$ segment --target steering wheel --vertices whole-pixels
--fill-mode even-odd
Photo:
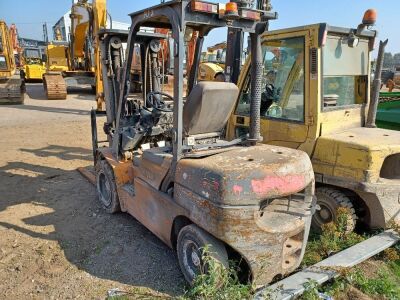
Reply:
[[[164,112],[173,112],[173,109],[167,108],[165,108],[165,102],[162,100],[158,100],[157,97],[153,97],[156,95],[159,95],[163,97],[165,97],[173,101],[175,99],[170,95],[169,94],[162,92],[155,91],[148,93],[146,99],[146,104],[148,107],[152,107],[157,110]]]

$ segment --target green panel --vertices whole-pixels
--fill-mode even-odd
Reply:
[[[400,130],[400,99],[398,100],[382,102],[381,102],[378,107],[377,116],[376,118],[378,127],[383,128],[396,130]],[[381,93],[381,95],[384,94],[391,94],[392,97],[393,95],[394,94],[399,94],[399,98],[400,97],[400,93]]]

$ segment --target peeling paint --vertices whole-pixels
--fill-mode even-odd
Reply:
[[[305,186],[305,181],[304,176],[298,175],[287,175],[285,176],[268,176],[261,180],[252,179],[251,183],[253,191],[257,194],[264,194],[272,190],[277,190],[283,194],[290,193],[301,190]]]

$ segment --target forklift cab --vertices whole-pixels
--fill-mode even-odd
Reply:
[[[209,254],[224,266],[228,266],[228,259],[237,259],[248,280],[252,280],[256,286],[262,286],[276,278],[294,271],[302,260],[308,236],[312,213],[314,181],[311,164],[306,154],[297,150],[258,144],[257,115],[253,115],[254,126],[250,137],[244,136],[232,141],[226,139],[226,125],[238,95],[238,86],[227,82],[197,82],[197,69],[200,61],[204,37],[214,28],[232,27],[251,34],[255,50],[259,48],[260,34],[267,26],[269,20],[276,18],[275,13],[251,9],[247,1],[235,1],[225,5],[194,0],[177,0],[168,2],[131,14],[132,25],[128,35],[126,56],[119,72],[113,73],[117,61],[105,47],[106,39],[102,40],[102,61],[105,95],[108,120],[104,127],[109,143],[108,147],[100,147],[94,142],[94,155],[98,196],[100,202],[107,212],[112,213],[119,211],[128,212],[177,252],[179,263],[185,278],[190,284],[204,266],[202,256],[204,247],[209,246]],[[161,37],[140,34],[142,27],[170,30],[173,43],[174,81],[173,93],[164,92],[160,65]],[[198,31],[193,67],[188,75],[188,96],[184,98],[185,37],[194,31]],[[130,93],[132,61],[138,44],[141,44],[143,94]],[[255,94],[252,101],[255,112],[261,95]],[[93,136],[97,134],[95,117],[92,121]],[[260,82],[255,81],[253,88],[258,91]]]
[[[375,12],[369,9],[358,28],[345,28],[332,26],[322,23],[267,32],[262,35],[263,67],[262,101],[260,112],[262,134],[264,143],[288,147],[305,151],[312,160],[317,183],[316,193],[321,210],[316,212],[313,219],[313,227],[319,231],[323,224],[333,221],[337,215],[337,208],[344,207],[349,210],[348,231],[353,230],[358,225],[369,228],[383,228],[392,221],[399,222],[400,172],[400,136],[398,132],[374,128],[368,128],[367,123],[370,99],[371,82],[370,60],[377,32],[368,27],[374,22],[367,18]],[[239,85],[240,93],[234,112],[231,116],[228,127],[228,135],[233,139],[246,133],[249,127],[249,97],[251,89],[250,59],[241,73]]]

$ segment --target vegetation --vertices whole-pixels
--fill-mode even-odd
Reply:
[[[383,299],[400,299],[400,244],[386,250],[379,256],[353,269],[338,269],[340,276],[323,286],[319,286],[315,281],[308,282],[305,286],[305,291],[301,298],[307,300],[332,299],[368,299],[368,297]],[[209,255],[207,255],[208,249],[203,250],[203,262],[208,272],[203,271],[196,278],[192,286],[186,290],[183,296],[176,300],[204,300],[208,299],[223,300],[240,300],[251,299],[254,293],[254,288],[250,285],[241,283],[237,275],[237,264],[231,263],[229,268],[225,268]],[[322,234],[313,234],[309,240],[302,267],[310,266],[335,253],[363,241],[366,237],[347,231],[347,220],[349,212],[344,208],[339,208],[338,213],[338,221],[323,226]],[[141,293],[147,299],[171,299],[172,297]],[[106,299],[137,299],[128,295],[110,297]],[[271,299],[270,290],[264,294],[264,299]],[[392,229],[400,233],[399,226],[393,224]]]
[[[338,208],[338,217],[337,221],[326,224],[322,226],[322,234],[312,234],[309,239],[305,255],[303,261],[303,266],[310,266],[333,254],[352,246],[364,240],[364,237],[353,232],[347,232],[347,223],[349,212],[347,208]]]
[[[348,269],[336,270],[341,274],[338,278],[321,287],[316,282],[310,281],[305,286],[305,291],[301,298],[306,300],[323,299],[322,294],[327,299],[332,296],[335,299],[361,299],[367,295],[373,298],[386,299],[400,299],[400,246],[396,245],[395,247],[387,249],[379,256],[353,269]],[[322,235],[312,235],[309,241],[303,263],[304,266],[310,266],[333,254],[358,243],[365,239],[365,237],[352,232],[350,233],[346,231],[346,223],[348,212],[346,209],[338,209],[339,218],[336,222],[323,225]],[[399,226],[393,224],[391,228],[399,233]]]
[[[206,249],[203,254],[203,261],[207,268],[207,272],[203,272],[196,277],[192,287],[185,292],[184,296],[179,299],[182,300],[191,299],[202,300],[210,299],[221,300],[239,300],[250,299],[254,291],[251,285],[240,283],[237,273],[237,268],[235,264],[231,263],[229,268],[225,268],[207,253]]]

